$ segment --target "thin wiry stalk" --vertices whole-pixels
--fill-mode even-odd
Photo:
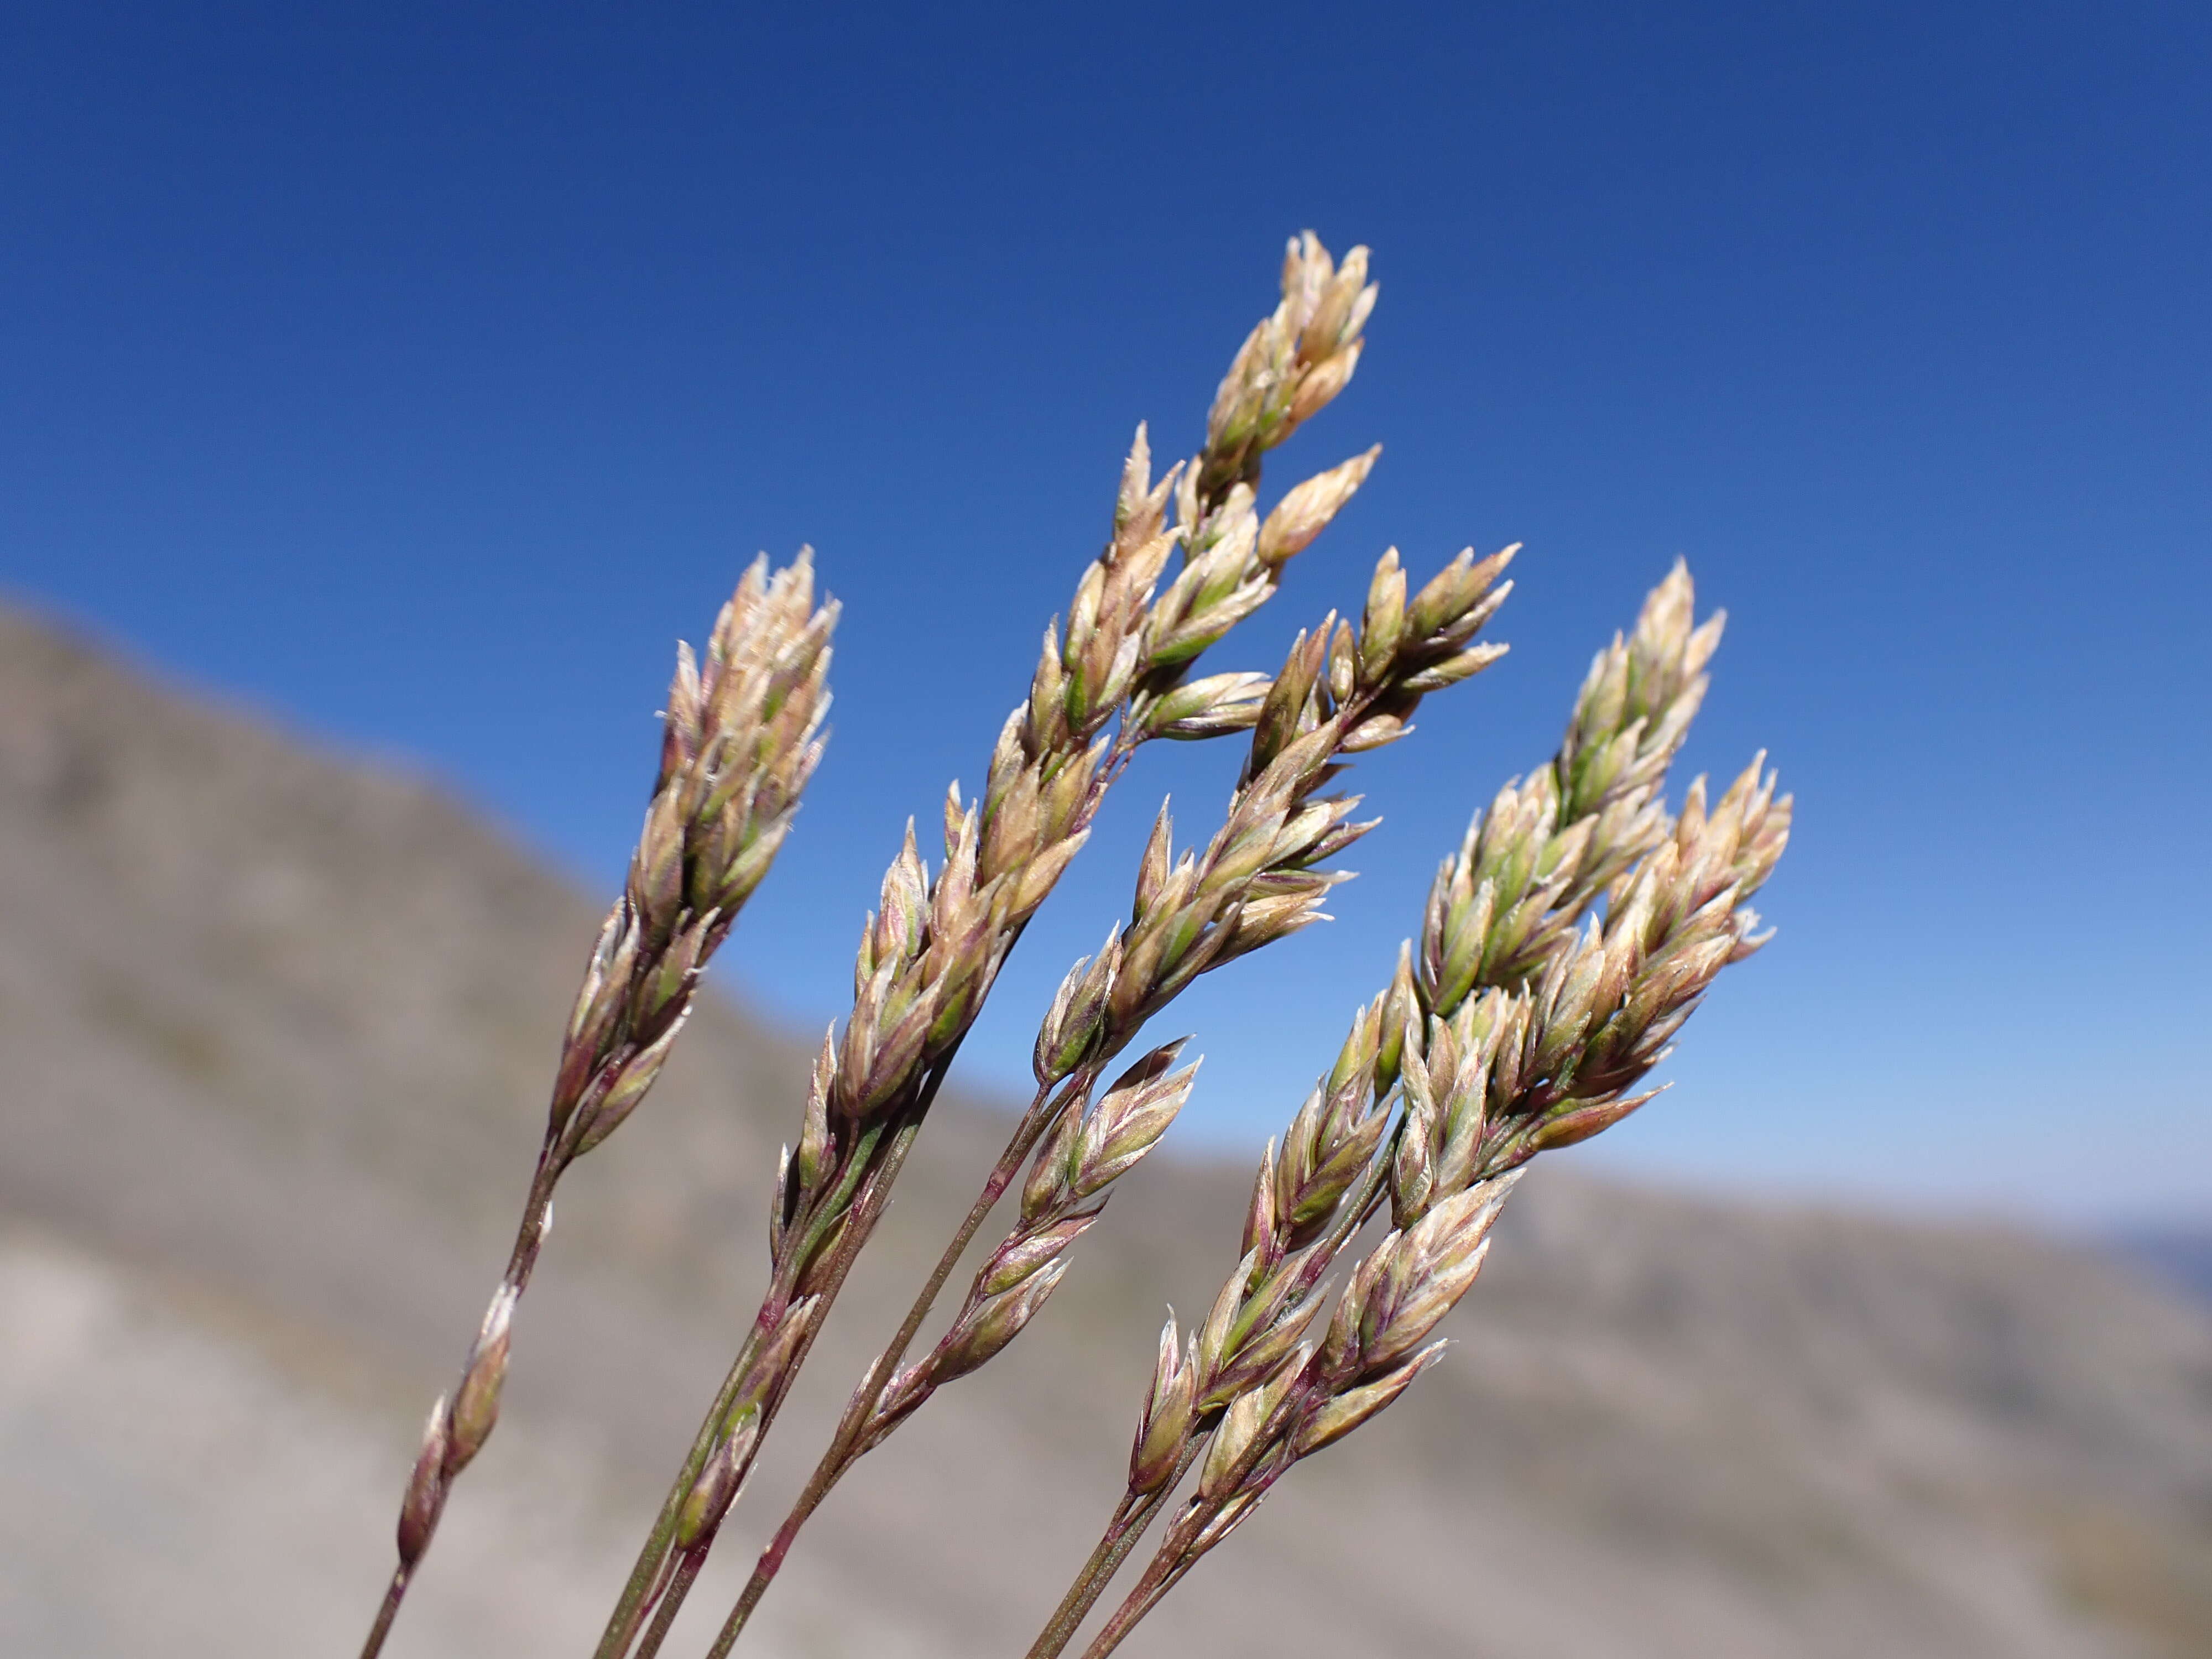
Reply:
[[[676,1564],[668,1589],[635,1650],[639,1659],[653,1659],[664,1644],[690,1586],[703,1566],[707,1553],[703,1546],[696,1545],[678,1551],[673,1559]]]
[[[689,1016],[699,976],[774,860],[819,757],[835,604],[815,609],[810,555],[769,579],[764,557],[749,570],[716,622],[702,665],[684,645],[668,699],[659,774],[624,891],[605,921],[567,1029],[542,1144],[507,1265],[453,1391],[435,1403],[403,1501],[398,1531],[398,1564],[362,1649],[363,1659],[378,1656],[434,1534],[452,1486],[495,1426],[507,1364],[512,1318],[543,1249],[556,1185],[571,1163],[604,1141],[641,1103]]]
[[[744,1481],[738,1460],[748,1456],[768,1408],[778,1365],[777,1344],[793,1352],[817,1321],[819,1298],[794,1297],[799,1267],[827,1239],[828,1229],[816,1220],[790,1230],[793,1247],[779,1252],[768,1293],[688,1452],[682,1474],[669,1493],[602,1637],[601,1653],[627,1654],[649,1609],[666,1585],[665,1566],[672,1549],[720,1517]],[[865,1130],[837,1186],[825,1198],[825,1207],[850,1206],[869,1167],[868,1161],[892,1125],[882,1121]]]
[[[956,790],[946,809],[946,866],[931,884],[910,842],[884,882],[883,906],[863,942],[854,1012],[841,1045],[826,1042],[799,1150],[786,1164],[773,1230],[842,1158],[838,1135],[876,1111],[905,1113],[901,1069],[964,1033],[1018,933],[1085,838],[1103,794],[1141,744],[1155,738],[1202,738],[1258,726],[1286,742],[1304,703],[1263,703],[1264,677],[1245,674],[1188,679],[1194,659],[1273,593],[1284,562],[1312,542],[1366,477],[1373,451],[1297,485],[1263,522],[1253,507],[1261,457],[1341,391],[1360,355],[1359,332],[1374,301],[1362,249],[1338,267],[1310,234],[1290,244],[1278,309],[1254,331],[1217,393],[1202,454],[1154,487],[1143,432],[1125,470],[1112,541],[1080,583],[1068,614],[1065,642],[1049,628],[1028,702],[1011,715],[981,802],[962,810]],[[1436,661],[1428,671],[1439,686],[1476,672],[1493,654],[1478,647]],[[866,1242],[874,1215],[856,1211],[847,1227],[854,1252]],[[1164,591],[1155,592],[1169,550],[1180,543],[1185,562]],[[668,1546],[650,1539],[630,1584],[643,1584],[647,1557]],[[601,1659],[623,1651],[611,1625]]]
[[[1129,1486],[1102,1543],[1030,1651],[1038,1659],[1063,1651],[1139,1531],[1205,1450],[1200,1486],[1093,1651],[1103,1654],[1204,1553],[1246,1517],[1282,1470],[1389,1403],[1439,1352],[1406,1352],[1471,1283],[1494,1206],[1469,1207],[1486,1182],[1500,1202],[1513,1171],[1539,1152],[1598,1133],[1650,1097],[1627,1097],[1723,964],[1757,948],[1753,915],[1737,903],[1763,882],[1786,842],[1790,811],[1753,766],[1708,817],[1702,781],[1692,786],[1680,820],[1668,820],[1657,794],[1701,695],[1719,619],[1693,629],[1688,574],[1679,566],[1648,601],[1634,636],[1600,653],[1583,687],[1559,756],[1526,785],[1510,785],[1475,823],[1432,889],[1418,960],[1408,946],[1392,989],[1360,1012],[1335,1066],[1261,1162],[1238,1269],[1186,1348],[1170,1322],[1132,1455]],[[1303,1336],[1322,1307],[1322,1285],[1337,1255],[1388,1199],[1399,1256],[1368,1260],[1404,1294],[1401,1334],[1416,1307],[1429,1318],[1412,1336],[1348,1369],[1336,1327],[1320,1362]],[[1577,940],[1575,922],[1599,896],[1609,898],[1606,926]]]
[[[796,1307],[774,1337],[760,1338],[758,1325],[729,1376],[702,1431],[701,1472],[672,1510],[665,1513],[666,1543],[654,1576],[627,1613],[621,1639],[627,1648],[648,1612],[656,1615],[642,1653],[657,1650],[709,1553],[715,1529],[749,1475],[752,1455],[788,1396],[789,1386],[821,1328],[821,1314],[843,1286],[866,1233],[848,1225],[829,1254],[817,1291]],[[880,1160],[855,1159],[854,1174],[867,1171],[850,1196],[850,1213],[872,1225],[919,1131],[921,1115],[933,1101],[952,1058],[949,1054],[927,1080],[920,1107],[907,1121],[881,1125]]]
[[[1105,1659],[1134,1627],[1185,1575],[1194,1562],[1161,1556],[1148,1564],[1139,1582],[1084,1651],[1083,1659]]]
[[[410,1569],[403,1564],[394,1570],[378,1611],[373,1621],[364,1650],[365,1654],[373,1655],[380,1650],[392,1627],[405,1595],[410,1576]]]
[[[1160,1489],[1146,1493],[1125,1492],[1093,1551],[1026,1655],[1026,1659],[1051,1659],[1063,1651],[1103,1592],[1132,1553],[1174,1489],[1186,1478],[1204,1450],[1204,1442],[1194,1437],[1179,1449]]]
[[[1033,1104],[885,1350],[871,1365],[862,1384],[833,1434],[832,1442],[766,1548],[710,1650],[710,1659],[724,1659],[781,1566],[801,1528],[859,1455],[854,1449],[880,1401],[882,1388],[914,1340],[969,1243],[1018,1170],[1047,1121]]]
[[[1159,1376],[1176,1364],[1171,1321],[1162,1340],[1162,1372],[1156,1372],[1154,1395],[1139,1425],[1132,1456],[1133,1470],[1143,1467],[1122,1498],[1093,1553],[1029,1652],[1029,1659],[1047,1659],[1061,1652],[1169,1499],[1212,1444],[1208,1431],[1184,1434],[1170,1448],[1173,1462],[1162,1463],[1157,1443],[1163,1419],[1156,1411],[1164,1387]],[[1370,1160],[1334,1210],[1328,1230],[1309,1249],[1303,1288],[1309,1291],[1346,1243],[1364,1225],[1388,1190],[1380,1160]]]
[[[800,1528],[854,1461],[876,1445],[920,1402],[916,1400],[887,1419],[879,1408],[902,1358],[985,1218],[999,1201],[1039,1139],[1067,1107],[1065,1101],[1087,1099],[1102,1061],[1087,1065],[1058,1090],[1041,1090],[888,1346],[870,1365],[816,1470],[767,1548],[712,1651],[726,1655],[785,1559]],[[1169,1080],[1175,1097],[1133,1101],[1130,1115],[1152,1115],[1158,1125],[1147,1129],[1154,1140],[1179,1105],[1188,1080],[1187,1073]],[[1019,1309],[1023,1323],[1043,1301],[1041,1293]],[[1179,1042],[1161,1052],[1156,1060],[1170,1063]],[[977,1276],[980,1289],[988,1279],[988,1269]],[[1086,1215],[1076,1224],[1079,1230],[1093,1217]],[[933,1376],[931,1385],[951,1379]]]

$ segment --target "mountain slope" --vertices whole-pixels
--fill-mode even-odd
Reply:
[[[2125,1230],[2111,1241],[2112,1246],[2124,1258],[2136,1262],[2177,1286],[2212,1304],[2212,1225],[2190,1226],[2171,1224]]]
[[[389,1520],[420,1413],[455,1363],[498,1265],[538,1133],[543,1086],[597,909],[428,785],[312,754],[253,720],[185,700],[21,614],[0,618],[0,1435],[12,1476],[0,1501],[0,1648],[17,1653],[343,1651],[386,1571]],[[1461,1349],[1393,1413],[1310,1467],[1127,1647],[1131,1655],[1831,1656],[2182,1656],[2212,1651],[2212,1332],[2203,1311],[2094,1257],[2032,1237],[1700,1202],[1588,1182],[1557,1160],[1528,1182],[1456,1326]],[[757,1291],[763,1193],[799,1097],[804,1058],[781,1037],[710,997],[639,1119],[572,1175],[540,1279],[519,1323],[508,1421],[465,1483],[395,1653],[530,1654],[584,1644]],[[1244,1172],[1162,1159],[1132,1180],[1042,1322],[1006,1358],[947,1392],[830,1502],[761,1623],[763,1654],[1018,1653],[1093,1535],[1114,1492],[1161,1304],[1203,1304],[1234,1251]],[[732,1563],[780,1511],[858,1364],[996,1147],[989,1110],[951,1100],[923,1139],[890,1218],[732,1531]]]

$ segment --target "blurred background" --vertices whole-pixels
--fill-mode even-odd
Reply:
[[[1285,236],[1370,245],[1382,294],[1352,389],[1273,459],[1262,499],[1379,440],[1374,477],[1218,665],[1266,668],[1395,544],[1415,571],[1520,541],[1504,659],[1357,773],[1380,815],[1332,923],[1204,981],[1174,1012],[1208,1059],[1194,1104],[1018,1351],[942,1401],[830,1506],[759,1629],[765,1653],[927,1656],[1021,1650],[1109,1505],[1163,1301],[1202,1304],[1233,1255],[1248,1171],[1415,926],[1429,875],[1498,784],[1550,755],[1585,665],[1679,554],[1730,625],[1684,775],[1771,756],[1799,801],[1796,841],[1759,904],[1782,932],[1692,1023],[1660,1104],[1531,1178],[1443,1367],[1388,1419],[1316,1463],[1128,1645],[1131,1654],[2195,1656],[2212,1652],[2212,1091],[2203,1073],[2205,733],[2212,486],[2212,24],[2197,7],[1315,7],[68,9],[12,19],[0,85],[0,1648],[22,1654],[349,1652],[380,1590],[404,1466],[503,1255],[574,975],[637,830],[675,638],[701,639],[745,562],[809,544],[841,600],[833,742],[793,840],[716,966],[716,992],[639,1123],[574,1175],[519,1346],[507,1428],[464,1486],[393,1653],[537,1653],[586,1643],[757,1291],[764,1189],[885,861],[955,777],[972,790],[1050,618],[1105,533],[1120,461],[1139,419],[1164,460],[1195,446],[1216,379],[1273,293]],[[1206,744],[1143,761],[1009,968],[817,1380],[829,1403],[988,1159],[1050,988],[1127,907],[1137,851],[1162,794],[1202,837],[1236,765]],[[789,1427],[723,1553],[742,1559],[819,1434]]]

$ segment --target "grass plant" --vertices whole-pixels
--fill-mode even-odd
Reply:
[[[1105,547],[1084,571],[970,798],[949,790],[933,872],[910,825],[860,941],[851,1012],[826,1035],[769,1201],[769,1258],[763,1297],[605,1623],[598,1659],[649,1659],[661,1651],[1004,963],[1146,744],[1239,738],[1243,754],[1226,813],[1201,844],[1180,848],[1164,806],[1135,872],[1130,915],[1063,976],[1034,1042],[1035,1092],[907,1314],[876,1355],[709,1650],[729,1654],[814,1513],[854,1468],[947,1387],[994,1360],[1039,1316],[1115,1188],[1163,1139],[1194,1085],[1180,1036],[1125,1058],[1189,984],[1310,925],[1344,873],[1331,864],[1372,827],[1338,783],[1355,755],[1405,739],[1421,700],[1473,678],[1505,650],[1481,636],[1507,595],[1512,553],[1462,554],[1416,589],[1391,549],[1352,615],[1328,614],[1298,636],[1275,672],[1195,672],[1201,658],[1274,595],[1285,563],[1318,538],[1370,474],[1375,450],[1298,483],[1263,517],[1256,504],[1263,458],[1340,392],[1358,367],[1376,294],[1364,248],[1337,263],[1310,233],[1288,245],[1278,305],[1248,336],[1212,399],[1201,450],[1156,480],[1143,427],[1123,466]],[[1158,1522],[1160,1540],[1083,1652],[1102,1659],[1297,1465],[1390,1406],[1443,1352],[1430,1337],[1480,1271],[1492,1222],[1531,1158],[1598,1133],[1653,1097],[1638,1088],[1721,970],[1765,942],[1748,903],[1787,844],[1791,806],[1759,758],[1713,802],[1701,778],[1669,809],[1668,771],[1705,692],[1722,619],[1697,623],[1689,573],[1679,563],[1589,670],[1555,756],[1498,793],[1442,867],[1390,984],[1356,1012],[1337,1058],[1260,1160],[1237,1261],[1202,1322],[1163,1331],[1121,1495],[1030,1656],[1066,1653]],[[435,1406],[401,1509],[398,1565],[362,1657],[379,1653],[458,1477],[495,1421],[514,1310],[543,1243],[555,1184],[638,1107],[681,1029],[702,971],[776,854],[819,753],[835,605],[816,605],[807,556],[772,577],[757,563],[719,620],[702,661],[680,651],[657,784],[628,882],[594,949],[568,1031],[516,1248],[453,1391]],[[914,1349],[967,1251],[1010,1194],[1015,1212],[933,1345]]]

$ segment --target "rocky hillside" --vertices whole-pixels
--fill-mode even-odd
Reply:
[[[310,753],[256,721],[185,700],[19,614],[0,611],[0,1626],[9,1655],[350,1653],[386,1571],[390,1516],[422,1408],[447,1379],[499,1262],[537,1135],[541,1090],[597,908],[431,787]],[[2157,1283],[2036,1237],[1721,1205],[1589,1183],[1563,1158],[1528,1182],[1458,1322],[1459,1352],[1387,1419],[1311,1465],[1124,1650],[1132,1655],[1450,1655],[1495,1659],[2156,1658],[2212,1653],[2212,1320]],[[508,1421],[464,1485],[393,1652],[424,1656],[583,1652],[757,1287],[764,1182],[798,1099],[801,1061],[783,1037],[710,1000],[641,1116],[574,1175],[518,1337]],[[1019,1653],[1109,1505],[1161,1304],[1206,1296],[1234,1249],[1243,1173],[1160,1160],[1092,1233],[1052,1310],[1010,1357],[946,1393],[826,1509],[757,1628],[764,1656]],[[814,1364],[832,1400],[994,1149],[989,1109],[951,1102],[924,1139],[881,1246]],[[827,1398],[790,1418],[731,1538],[740,1558],[818,1444]]]

